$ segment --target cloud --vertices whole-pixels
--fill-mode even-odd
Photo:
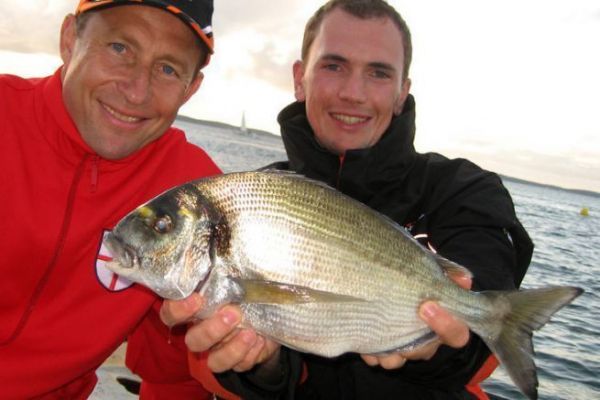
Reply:
[[[326,0],[288,0],[284,1],[262,0],[217,0],[215,4],[215,11],[213,19],[213,25],[217,36],[225,36],[236,31],[255,28],[268,33],[274,37],[285,38],[300,41],[303,30],[308,19]]]
[[[58,42],[61,22],[65,15],[73,11],[75,2],[70,0],[34,0],[30,1],[10,0],[3,0],[0,4],[0,48],[7,50],[24,53],[39,53],[58,54]]]
[[[292,78],[292,64],[298,58],[294,53],[296,52],[290,52],[286,55],[281,54],[274,43],[266,43],[262,51],[249,53],[253,57],[252,68],[248,71],[249,75],[254,76],[255,78],[263,80],[280,89],[292,92],[293,87]]]
[[[301,42],[305,23],[308,18],[307,11],[316,9],[320,1],[296,1],[274,2],[270,0],[253,0],[250,7],[240,7],[239,1],[219,1],[215,7],[214,27],[217,53],[214,61],[222,66],[224,75],[231,78],[243,73],[282,90],[291,91],[293,86],[291,68],[294,61],[299,58]]]

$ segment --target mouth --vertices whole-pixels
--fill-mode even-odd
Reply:
[[[104,103],[100,103],[102,106],[107,112],[109,114],[115,119],[118,121],[125,123],[131,124],[135,124],[140,122],[144,120],[144,118],[134,116],[125,114],[120,112]]]
[[[139,260],[136,252],[134,248],[125,243],[117,236],[112,233],[110,233],[106,238],[104,243],[113,256],[113,260],[109,264],[111,267],[120,269],[119,271],[131,269],[137,264]]]
[[[358,125],[362,124],[366,122],[371,118],[367,117],[363,117],[359,116],[340,113],[330,113],[331,117],[336,120],[346,125]]]

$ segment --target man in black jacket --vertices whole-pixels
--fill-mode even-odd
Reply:
[[[285,108],[278,117],[289,161],[279,165],[331,185],[409,228],[413,235],[440,254],[471,269],[475,278],[458,283],[474,290],[515,288],[520,284],[530,260],[533,246],[527,234],[517,219],[510,196],[497,175],[483,170],[465,159],[450,160],[436,153],[420,154],[414,150],[415,100],[410,94],[409,68],[411,59],[411,38],[405,23],[393,8],[382,0],[330,0],[309,20],[305,32],[301,60],[293,66],[296,102]],[[221,385],[245,398],[352,399],[457,399],[486,398],[478,384],[496,365],[487,348],[462,322],[455,320],[431,301],[420,308],[420,315],[441,338],[438,342],[409,354],[395,353],[377,356],[349,354],[332,359],[302,354],[282,348],[248,330],[237,331],[234,327],[240,317],[236,307],[226,307],[214,318],[199,323],[189,330],[186,342],[192,351],[209,350],[208,365],[215,373]],[[180,303],[165,303],[162,319],[171,324],[185,317]],[[212,385],[203,375],[202,382],[225,397],[230,396]],[[304,365],[308,374],[303,381],[301,376]]]

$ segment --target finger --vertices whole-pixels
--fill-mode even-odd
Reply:
[[[275,357],[275,360],[279,360],[279,357],[281,345],[274,341],[269,339],[263,338],[265,341],[265,345],[258,358],[258,363],[268,362],[269,360],[273,360]]]
[[[429,325],[432,330],[438,335],[442,343],[455,348],[463,347],[468,341],[470,335],[468,327],[465,323],[456,318],[437,304],[436,302],[429,301],[422,304],[419,309],[419,314],[422,320]]]
[[[250,369],[260,362],[261,356],[265,346],[265,339],[260,336],[257,336],[256,340],[252,346],[241,361],[233,367],[233,370],[237,372],[242,372],[246,371]]]
[[[468,275],[453,275],[449,278],[451,278],[453,282],[454,282],[461,287],[468,290],[471,289],[472,285],[472,279],[473,278]]]
[[[379,365],[379,361],[377,357],[372,355],[368,355],[362,354],[360,356],[367,365],[371,366],[375,366]]]
[[[180,300],[164,300],[160,310],[160,318],[164,324],[171,327],[178,324],[190,321],[193,317],[202,307],[204,303],[204,299],[198,293],[194,293],[184,299]]]
[[[198,322],[190,327],[187,332],[185,338],[185,342],[189,350],[196,352],[200,352],[205,351],[220,343],[235,330],[241,319],[241,313],[238,307],[232,306],[226,306],[209,318]]]
[[[243,329],[225,345],[210,351],[207,361],[207,365],[213,372],[218,373],[223,372],[236,367],[238,372],[244,371],[243,366],[237,368],[238,364],[242,364],[245,358],[257,341],[258,337],[256,333],[253,330]]]
[[[379,363],[382,368],[387,369],[396,369],[401,367],[405,364],[407,360],[402,354],[398,353],[393,353],[379,358]]]
[[[361,355],[361,358],[370,366],[376,366],[378,365],[385,369],[394,369],[402,367],[406,362],[407,360],[402,353],[396,352],[388,354],[382,356],[368,355]]]

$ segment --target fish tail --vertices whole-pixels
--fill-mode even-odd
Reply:
[[[533,331],[538,330],[548,322],[553,314],[581,294],[584,290],[574,287],[547,287],[549,288],[530,289],[508,292],[499,292],[493,291],[481,292],[494,302],[494,307],[503,307],[507,310],[503,317],[496,319],[496,334],[490,335],[480,335],[492,352],[496,355],[515,384],[530,399],[537,399],[537,391],[538,381],[535,363],[533,357],[534,353],[532,339]],[[489,327],[483,331],[490,333]]]

